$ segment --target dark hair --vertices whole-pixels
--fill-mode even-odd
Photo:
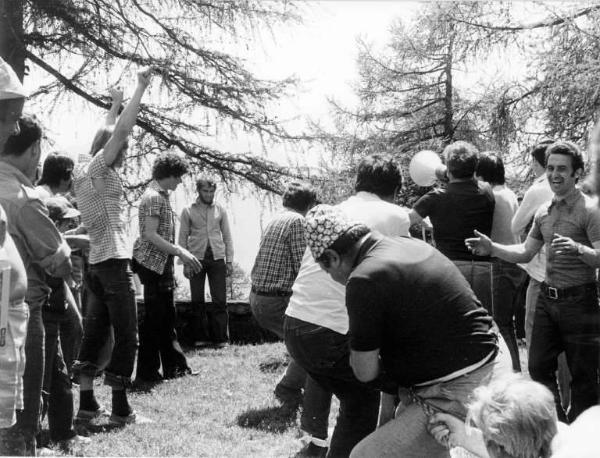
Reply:
[[[3,155],[21,156],[26,151],[35,143],[41,140],[42,136],[42,130],[40,125],[34,117],[28,116],[22,116],[19,120],[19,127],[20,131],[17,135],[13,135],[8,138],[4,147]]]
[[[332,245],[327,248],[330,249],[342,256],[348,252],[361,238],[371,232],[370,228],[363,224],[357,224],[348,229],[348,230],[338,237]],[[319,258],[317,261],[322,263],[327,267],[329,267],[330,263],[329,255],[326,250]]]
[[[217,185],[215,180],[211,178],[202,176],[204,177],[202,177],[198,178],[196,182],[196,189],[199,193],[201,187],[204,186],[208,186],[216,189]]]
[[[67,155],[61,152],[53,152],[47,156],[44,162],[41,178],[37,184],[40,185],[56,186],[60,185],[61,180],[67,180],[71,179],[72,171],[74,167],[74,161]]]
[[[310,209],[317,200],[316,192],[311,184],[299,182],[290,182],[288,185],[283,195],[283,206],[300,212],[304,212]]]
[[[545,139],[534,145],[531,151],[531,155],[542,167],[546,168],[546,152],[547,148],[553,144],[555,140],[549,139]]]
[[[390,155],[378,154],[372,154],[362,159],[358,167],[355,188],[355,192],[364,191],[373,193],[380,197],[392,195],[396,189],[402,188],[402,176],[399,168]]]
[[[583,156],[579,147],[575,144],[571,142],[567,141],[557,141],[552,144],[547,148],[546,153],[546,164],[548,159],[551,154],[560,154],[572,157],[571,158],[571,162],[574,172],[585,167]]]
[[[155,180],[159,180],[171,177],[181,177],[189,171],[189,166],[186,160],[174,153],[166,153],[166,154],[159,156],[154,162],[152,170],[152,178]]]
[[[12,99],[0,99],[0,121],[4,122],[9,114],[15,110],[15,106],[19,106],[19,105],[24,103],[24,98],[14,98]]]
[[[454,178],[461,179],[472,177],[475,172],[477,166],[479,153],[476,147],[470,143],[463,141],[456,141],[445,148],[443,152],[448,170]]]
[[[476,175],[480,176],[487,183],[494,185],[501,185],[505,184],[505,171],[503,162],[500,156],[493,152],[486,152],[480,154],[476,170]]]

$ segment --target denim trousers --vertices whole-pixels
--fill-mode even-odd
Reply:
[[[50,439],[55,442],[69,439],[75,435],[73,428],[73,397],[71,381],[62,353],[62,345],[60,344],[62,324],[69,319],[66,313],[62,314],[56,312],[43,310],[43,316],[45,331],[45,367],[42,397],[43,401],[42,418],[47,414],[50,434]]]
[[[308,375],[301,365],[291,358],[285,373],[277,384],[299,392],[304,389],[303,407],[301,417],[301,428],[308,433],[318,438],[325,439],[328,435],[328,421],[332,392],[325,390]],[[284,323],[285,311],[289,302],[289,297],[257,295],[251,291],[249,300],[252,312],[260,326],[276,334],[279,338],[284,339]]]
[[[373,431],[377,423],[379,403],[379,392],[371,387],[358,381],[355,377],[350,365],[349,358],[350,354],[348,337],[327,328],[286,316],[284,323],[285,344],[290,354],[308,373],[312,378],[326,390],[334,393],[339,400],[340,404],[337,421],[330,443],[327,457],[348,457],[354,446]]]
[[[114,343],[110,361],[105,370],[105,384],[116,387],[121,387],[130,385],[138,345],[137,322],[137,309],[135,297],[135,289],[130,259],[111,259],[90,266],[86,276],[87,300],[86,315],[84,319],[84,334],[79,357],[74,369],[88,376],[94,377],[100,366],[104,350],[111,337],[111,326],[114,333]]]
[[[207,339],[215,343],[228,342],[228,318],[226,300],[226,267],[224,259],[214,260],[212,256],[201,260],[202,268],[200,271],[190,278],[190,285],[191,299],[194,306],[194,316],[192,322],[192,331],[196,339],[200,340],[203,335],[202,341]],[[205,304],[205,284],[207,276],[208,279],[211,297],[211,304]]]
[[[396,410],[394,419],[384,424],[358,444],[352,452],[351,458],[390,458],[394,457],[403,458],[450,458],[449,450],[438,443],[427,431],[428,418],[435,412],[446,412],[465,420],[467,405],[475,388],[484,385],[511,372],[511,364],[510,355],[506,346],[500,337],[500,348],[495,358],[477,369],[451,380],[422,387],[400,388],[399,393],[400,402]]]
[[[560,353],[565,352],[567,364],[572,378],[570,386],[570,407],[566,415],[567,421],[573,421],[581,412],[598,403],[599,396],[598,373],[600,354],[598,340],[600,336],[600,311],[596,289],[593,285],[571,296],[559,299],[549,299],[542,290],[538,298],[533,325],[531,345],[529,353],[529,371],[532,379],[547,386],[554,394],[559,419],[565,419],[565,413],[562,408],[555,374],[558,366],[557,360]]]
[[[493,316],[493,281],[492,262],[453,260],[453,262],[464,276],[484,308]]]
[[[493,317],[508,347],[511,357],[513,370],[519,372],[521,371],[518,346],[516,338],[515,319],[522,289],[527,276],[526,272],[515,264],[504,261],[505,260],[495,259],[493,265]]]
[[[530,277],[530,279],[526,294],[526,303],[525,330],[528,353],[531,349],[531,342],[535,311],[541,289],[541,282]],[[559,389],[561,404],[564,410],[558,413],[562,415],[568,408],[570,403],[570,388],[571,378],[564,351],[559,354],[557,362],[558,367],[557,372],[557,381]]]
[[[29,320],[27,326],[27,334],[25,346],[25,354],[26,360],[23,378],[23,410],[17,412],[17,426],[25,436],[26,441],[31,442],[39,432],[41,408],[41,397],[45,363],[44,352],[44,342],[45,336],[44,327],[42,319],[42,303],[29,303]]]
[[[171,377],[190,368],[178,341],[175,328],[176,320],[176,311],[173,289],[165,286],[161,279],[165,275],[172,275],[172,269],[161,275],[138,264],[137,272],[144,287],[144,320],[140,330],[140,343],[138,356],[137,377],[142,379],[153,380],[157,375],[162,363],[163,376]]]
[[[81,345],[83,334],[83,329],[82,316],[73,297],[73,301],[69,301],[64,316],[59,322],[60,328],[60,345],[67,371],[70,375],[73,363],[77,359]]]

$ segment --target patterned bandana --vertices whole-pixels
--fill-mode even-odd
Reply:
[[[304,221],[305,237],[308,245],[315,260],[318,260],[326,249],[330,247],[339,237],[350,229],[361,223],[349,221],[345,215],[337,208],[329,205],[317,205],[308,212]]]
[[[0,99],[9,99],[24,98],[28,95],[14,71],[10,65],[0,58]]]

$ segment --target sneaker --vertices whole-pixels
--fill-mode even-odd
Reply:
[[[149,418],[139,415],[134,411],[132,413],[126,416],[120,416],[113,413],[109,419],[109,424],[116,426],[125,426],[131,424],[148,424],[154,421]]]
[[[72,436],[72,438],[57,442],[60,448],[66,451],[80,449],[92,443],[91,438],[79,435]]]
[[[325,447],[319,446],[312,442],[310,442],[294,455],[295,458],[308,457],[326,457],[329,448]]]
[[[79,409],[74,421],[84,422],[88,422],[102,417],[106,417],[110,416],[110,412],[103,406],[99,406],[98,410],[89,410]]]

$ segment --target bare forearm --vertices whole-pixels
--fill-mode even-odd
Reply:
[[[152,243],[160,250],[174,256],[179,256],[179,250],[178,246],[171,243],[162,238],[158,233],[154,232],[149,234],[144,234],[144,238]]]
[[[579,257],[583,262],[592,267],[596,268],[600,267],[600,250],[596,249],[586,246],[582,246],[582,253]]]
[[[533,256],[525,248],[525,244],[505,245],[496,243],[492,243],[491,256],[500,258],[508,262],[515,263],[520,263],[529,262]]]

